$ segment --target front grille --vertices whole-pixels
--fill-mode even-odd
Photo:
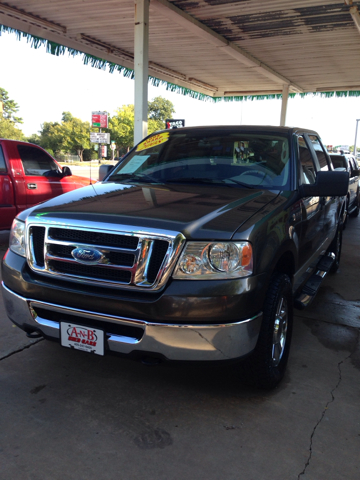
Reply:
[[[129,266],[133,266],[135,257],[134,253],[129,254],[110,251],[107,253],[107,257],[111,264],[118,265]],[[72,259],[71,253],[74,249],[74,246],[61,245],[57,244],[51,244],[50,250],[50,254],[57,257],[67,258]]]
[[[38,273],[58,279],[92,285],[107,285],[113,287],[158,290],[165,282],[185,240],[181,234],[161,237],[155,235],[143,233],[134,235],[130,232],[111,233],[104,231],[78,227],[66,227],[35,225],[30,225],[28,230],[29,260],[30,268]]]
[[[132,249],[136,249],[138,244],[138,237],[129,236],[112,234],[101,232],[91,231],[75,230],[56,228],[49,228],[49,235],[52,239],[85,244],[92,245],[102,245],[112,247]]]
[[[148,274],[148,278],[151,283],[154,282],[160,266],[163,260],[166,253],[167,247],[168,247],[167,242],[156,240],[154,242],[154,246],[153,250],[149,264]]]
[[[33,237],[34,253],[37,264],[42,267],[44,266],[44,248],[45,232],[45,228],[43,227],[38,227],[33,230]]]
[[[60,261],[56,261],[50,260],[49,263],[50,270],[54,272],[67,274],[91,278],[96,278],[123,283],[130,283],[131,275],[130,271],[117,270],[99,266],[92,266],[84,265],[77,263],[68,263]]]

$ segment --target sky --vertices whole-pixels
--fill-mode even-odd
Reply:
[[[20,128],[26,136],[39,132],[42,122],[60,122],[63,111],[69,111],[73,116],[85,121],[91,121],[91,111],[108,111],[112,116],[121,105],[134,104],[134,81],[126,78],[117,72],[111,73],[83,64],[81,56],[72,57],[67,54],[57,57],[46,52],[44,47],[37,49],[32,48],[25,39],[18,40],[14,34],[4,33],[0,35],[0,87],[8,91],[9,97],[19,105],[18,115],[24,120]],[[238,102],[213,102],[196,100],[177,93],[168,92],[165,87],[149,87],[148,97],[150,101],[157,96],[162,96],[173,103],[176,112],[172,117],[185,120],[186,126],[211,125],[280,125],[281,100],[258,100]],[[317,130],[325,145],[354,145],[356,121],[360,116],[360,98],[323,98],[312,95],[304,98],[298,97],[289,98],[286,125]],[[360,142],[357,138],[358,147]]]

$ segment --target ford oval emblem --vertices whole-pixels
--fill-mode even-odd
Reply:
[[[94,265],[99,264],[104,257],[102,253],[95,249],[79,247],[72,250],[71,254],[73,257],[77,262],[89,265]]]

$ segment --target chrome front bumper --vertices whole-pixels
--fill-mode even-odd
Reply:
[[[162,356],[170,360],[183,361],[214,361],[239,358],[251,352],[255,348],[262,320],[262,313],[244,321],[227,324],[163,324],[117,316],[112,316],[84,310],[77,310],[59,305],[38,301],[20,296],[9,289],[2,283],[2,290],[6,311],[12,322],[27,332],[38,332],[46,336],[60,341],[60,322],[44,318],[36,312],[48,312],[58,317],[63,317],[66,322],[69,317],[78,319],[79,323],[86,325],[86,321],[100,321],[104,326],[106,341],[106,350],[124,354],[129,354],[137,352]],[[140,338],[115,334],[111,333],[111,326],[120,326],[127,327],[137,327],[141,333]]]

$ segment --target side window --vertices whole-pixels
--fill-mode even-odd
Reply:
[[[5,160],[2,149],[1,145],[0,147],[0,173],[5,173],[7,171],[6,167]]]
[[[315,135],[309,135],[309,137],[311,141],[318,159],[320,166],[321,170],[323,171],[327,171],[329,170],[329,166],[327,160],[326,155],[319,138]]]
[[[51,171],[57,171],[58,168],[53,159],[42,150],[32,146],[24,145],[18,145],[18,150],[20,158],[22,162],[25,173],[25,175],[36,175],[41,176],[45,173]]]
[[[351,158],[350,156],[349,161],[351,169],[352,174],[353,172],[353,171],[357,169],[358,168],[356,164],[355,160],[352,156]]]
[[[300,184],[314,184],[316,179],[316,172],[311,153],[303,137],[299,135],[298,140],[299,153],[300,165]]]

